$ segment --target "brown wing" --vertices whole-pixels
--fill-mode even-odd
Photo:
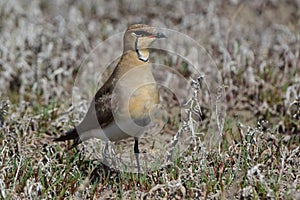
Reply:
[[[112,97],[112,92],[116,81],[113,77],[113,73],[105,84],[98,90],[92,102],[91,103],[87,113],[85,117],[81,123],[77,126],[77,131],[84,132],[92,129],[103,128],[113,121],[113,116],[111,103]]]
[[[109,124],[113,119],[113,116],[111,106],[111,95],[112,97],[110,90],[112,89],[105,88],[109,85],[106,83],[96,94],[83,121],[77,126],[54,140],[55,141],[75,140],[74,141],[74,142],[70,149],[76,146],[82,142],[79,135],[89,130],[101,128],[103,128]]]
[[[112,93],[116,80],[112,77],[114,77],[115,70],[110,77],[105,83],[97,92],[90,106],[86,115],[82,122],[77,126],[54,140],[55,141],[75,140],[72,146],[70,147],[72,148],[76,146],[81,143],[81,140],[79,134],[92,129],[103,128],[109,124],[113,119],[112,109],[111,105]]]

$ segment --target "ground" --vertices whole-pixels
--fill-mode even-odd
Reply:
[[[300,193],[300,1],[255,0],[250,2],[237,0],[219,1],[110,1],[11,1],[0,2],[0,141],[0,199],[46,199],[50,198],[133,199],[137,198],[159,199],[300,199]],[[141,141],[141,152],[166,155],[166,151],[159,150],[166,145],[176,143],[175,136],[182,132],[187,142],[177,141],[185,147],[180,154],[157,169],[141,174],[116,170],[103,165],[99,156],[91,151],[91,144],[87,143],[68,151],[69,143],[54,143],[52,139],[68,130],[79,122],[88,105],[88,100],[108,76],[122,51],[122,35],[128,26],[134,23],[145,23],[159,28],[166,33],[168,39],[155,44],[150,61],[167,67],[154,66],[154,74],[158,81],[168,87],[160,87],[161,96],[160,101],[164,109],[164,125],[159,134]],[[133,141],[126,140],[113,144],[129,154]],[[175,94],[170,88],[176,88]]]

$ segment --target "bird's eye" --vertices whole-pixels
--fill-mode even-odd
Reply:
[[[147,37],[152,36],[152,34],[148,32],[144,31],[134,31],[133,33],[138,37]]]

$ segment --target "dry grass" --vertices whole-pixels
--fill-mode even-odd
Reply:
[[[185,199],[242,199],[300,199],[300,193],[300,53],[300,1],[254,1],[250,3],[235,0],[202,2],[198,1],[164,1],[159,3],[155,1],[111,1],[65,1],[52,3],[48,1],[0,1],[0,93],[1,97],[0,110],[0,195],[2,199],[59,198],[70,197],[76,199],[86,198],[103,199],[108,198]],[[197,41],[209,52],[220,72],[224,88],[223,102],[227,109],[227,116],[224,125],[221,148],[207,148],[203,134],[209,136],[209,124],[212,114],[207,102],[205,87],[197,87],[202,114],[202,121],[196,120],[196,114],[191,115],[200,125],[195,131],[195,141],[185,153],[162,169],[143,174],[139,178],[136,174],[115,171],[104,166],[98,160],[88,159],[81,149],[66,151],[66,145],[51,143],[53,138],[77,123],[78,115],[72,111],[72,88],[83,59],[102,41],[114,34],[125,30],[128,25],[137,22],[142,22],[155,26],[169,28],[188,35]],[[167,110],[168,123],[163,130],[173,136],[180,127],[184,127],[180,121],[178,104],[167,91],[162,90],[163,104]],[[187,62],[173,55],[165,55],[158,52],[153,59],[172,67],[186,77],[196,78]],[[199,58],[203,70],[209,72],[206,61]],[[112,53],[120,46],[112,45],[106,53]],[[192,50],[187,46],[183,51],[188,55]]]

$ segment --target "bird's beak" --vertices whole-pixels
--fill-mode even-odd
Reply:
[[[158,32],[155,37],[158,38],[167,38],[162,32]]]

